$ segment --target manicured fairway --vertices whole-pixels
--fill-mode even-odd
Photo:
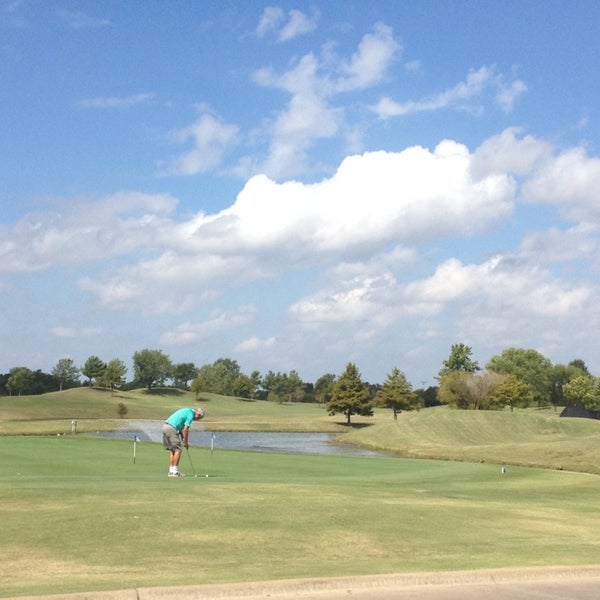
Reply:
[[[211,477],[166,478],[166,455],[158,444],[138,443],[136,465],[132,459],[133,441],[98,439],[75,436],[48,437],[0,437],[0,516],[2,527],[0,554],[0,589],[3,596],[268,579],[494,567],[600,563],[600,513],[596,508],[600,490],[600,476],[511,467],[503,476],[499,465],[414,460],[331,457],[218,451],[211,457],[209,449],[191,448],[195,469]],[[181,466],[190,471],[185,454]]]

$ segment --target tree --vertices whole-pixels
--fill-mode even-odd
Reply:
[[[480,368],[477,362],[471,359],[472,351],[470,347],[462,343],[451,345],[451,351],[448,359],[443,362],[443,366],[438,375],[438,379],[440,379],[452,372],[459,371],[469,373],[473,373],[480,370]]]
[[[198,370],[193,363],[179,363],[174,365],[172,373],[173,381],[175,387],[184,389],[188,389],[188,382],[192,380],[196,377]]]
[[[198,375],[201,376],[204,383],[204,390],[210,392],[230,396],[235,395],[235,383],[241,371],[237,361],[225,358],[219,358],[211,365],[203,365],[198,371]]]
[[[162,385],[172,372],[172,365],[169,357],[160,350],[155,350],[146,349],[135,352],[133,356],[133,361],[135,380],[144,384],[149,393],[154,385]]]
[[[336,377],[334,374],[329,373],[321,376],[316,382],[314,386],[315,400],[320,404],[327,404],[331,398],[333,387]]]
[[[124,382],[124,377],[127,371],[127,368],[124,362],[116,358],[109,361],[106,365],[104,372],[99,380],[104,385],[113,391],[115,387],[122,385]]]
[[[200,374],[194,378],[191,384],[190,390],[195,393],[195,399],[198,400],[201,392],[205,390],[205,383],[203,378]]]
[[[351,425],[351,416],[354,414],[361,416],[373,416],[373,404],[370,392],[367,386],[362,382],[359,370],[353,363],[348,363],[344,372],[335,382],[332,391],[332,395],[330,400],[327,405],[328,414],[333,415],[339,413],[345,414],[347,418],[347,424]]]
[[[589,371],[583,359],[574,359],[573,360],[569,362],[568,366],[571,367],[575,367],[573,368],[578,369],[583,372],[582,374],[590,375]]]
[[[600,379],[587,375],[581,375],[565,384],[563,388],[565,399],[567,399],[570,405],[577,406],[582,406],[589,410],[600,410]]]
[[[92,380],[95,380],[101,377],[103,373],[106,368],[106,364],[97,356],[93,355],[88,358],[85,363],[81,371],[84,376],[88,378],[89,386],[90,388],[92,385]]]
[[[497,404],[494,402],[493,391],[500,381],[501,376],[492,372],[486,372],[480,375],[463,371],[453,371],[444,376],[441,380],[438,392],[438,397],[442,402],[456,407],[456,408],[472,410],[481,410],[497,408]]]
[[[583,361],[579,360],[575,360],[570,362],[567,366],[560,364],[554,365],[550,370],[551,402],[555,407],[564,405],[564,396],[563,389],[565,384],[577,377],[583,375],[589,376],[590,375]]]
[[[6,385],[7,390],[11,396],[15,393],[18,395],[27,394],[32,388],[34,381],[34,373],[28,367],[15,367],[10,369]]]
[[[525,407],[530,405],[533,400],[533,394],[530,386],[516,378],[514,375],[501,375],[498,383],[491,392],[490,403],[500,408],[510,405],[511,411],[517,406]]]
[[[531,387],[534,402],[541,406],[550,404],[552,399],[552,362],[534,349],[508,348],[499,355],[492,357],[486,366],[487,369],[501,374],[511,374]]]
[[[412,390],[412,386],[402,371],[395,367],[390,374],[388,374],[387,379],[377,393],[375,399],[377,405],[385,408],[389,408],[393,410],[394,421],[397,419],[397,414],[403,410],[409,411],[413,409],[417,406],[416,401],[417,396]]]
[[[304,384],[296,371],[294,370],[287,373],[269,371],[263,379],[262,384],[264,388],[268,391],[268,400],[279,402],[292,401],[302,401],[304,394]]]
[[[59,390],[62,391],[64,387],[72,387],[80,383],[79,378],[80,369],[76,367],[73,360],[69,358],[60,358],[53,369],[52,374],[59,384]]]

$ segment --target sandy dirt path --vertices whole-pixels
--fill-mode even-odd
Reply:
[[[403,574],[360,577],[302,579],[276,581],[177,587],[146,588],[64,595],[19,597],[20,600],[266,600],[483,600],[597,600],[600,596],[600,564],[580,567],[554,567]]]

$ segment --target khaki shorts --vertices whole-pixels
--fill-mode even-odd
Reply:
[[[181,437],[177,430],[174,427],[167,423],[165,423],[162,428],[163,440],[163,446],[165,450],[174,451],[182,451],[182,442]]]

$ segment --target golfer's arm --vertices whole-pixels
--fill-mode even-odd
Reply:
[[[183,430],[182,431],[182,439],[184,446],[188,446],[189,426],[184,426]]]

